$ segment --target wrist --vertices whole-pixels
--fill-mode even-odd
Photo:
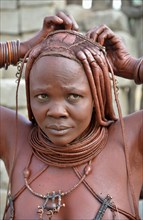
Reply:
[[[129,79],[134,80],[136,84],[141,84],[142,82],[142,80],[141,80],[143,77],[143,76],[141,76],[142,67],[141,67],[143,59],[142,58],[140,59],[134,58],[136,57],[129,56],[128,57],[125,63],[119,71],[117,75],[121,76],[122,77]]]
[[[21,42],[20,45],[20,58],[23,58],[30,48],[31,48],[28,41],[24,41],[26,42]]]
[[[136,65],[134,73],[134,80],[136,84],[140,84],[143,83],[143,57],[141,58],[136,60]]]

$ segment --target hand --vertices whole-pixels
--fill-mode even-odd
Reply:
[[[65,14],[65,13],[60,11],[54,16],[48,16],[44,18],[43,25],[42,29],[32,38],[26,41],[21,43],[20,53],[20,57],[22,58],[28,50],[36,45],[42,41],[51,31],[63,29],[71,30],[75,30],[78,31],[78,26],[74,18],[70,15]]]
[[[136,68],[138,64],[138,60],[132,57],[128,52],[126,48],[120,38],[109,28],[105,25],[100,25],[102,26],[96,27],[87,32],[86,36],[106,47],[107,56],[111,65],[113,69],[115,74],[129,79],[133,79],[134,77],[133,75]]]
[[[51,31],[63,29],[71,30],[75,30],[78,31],[78,27],[79,28],[74,18],[70,15],[64,14],[66,13],[59,11],[61,12],[58,12],[55,16],[51,16],[45,17],[43,24],[43,27],[41,31],[40,30],[41,34],[41,35],[43,38],[47,36],[47,34],[51,32]]]

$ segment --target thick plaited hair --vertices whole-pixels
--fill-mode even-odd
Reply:
[[[103,126],[107,126],[116,119],[112,103],[112,97],[111,82],[114,76],[109,72],[110,70],[106,57],[105,48],[96,43],[93,42],[77,32],[73,31],[61,30],[63,31],[56,31],[48,35],[44,41],[37,46],[30,52],[26,68],[25,76],[26,82],[27,102],[29,118],[32,122],[34,118],[31,109],[30,105],[29,84],[29,79],[30,71],[35,61],[41,57],[46,56],[60,56],[68,58],[74,60],[84,66],[85,73],[88,79],[92,94],[94,102],[95,113],[96,115],[96,120],[98,124]]]

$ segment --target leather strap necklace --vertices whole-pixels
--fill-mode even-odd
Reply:
[[[49,219],[50,220],[52,218],[53,214],[55,214],[59,212],[61,207],[65,207],[65,205],[66,204],[62,203],[62,197],[63,197],[69,194],[73,191],[84,181],[86,177],[91,171],[91,161],[90,161],[85,165],[84,169],[84,173],[76,184],[70,189],[64,192],[65,191],[58,190],[56,193],[55,191],[46,193],[45,195],[39,193],[32,189],[29,183],[30,171],[30,165],[32,160],[33,154],[32,152],[32,154],[29,161],[27,166],[24,170],[23,175],[24,175],[25,185],[30,192],[35,196],[36,196],[44,200],[43,204],[38,206],[37,212],[39,215],[39,219],[43,220],[43,217],[46,215]],[[75,167],[73,167],[74,173],[75,171]]]
[[[16,201],[15,200],[23,191],[26,188],[34,195],[44,200],[44,202],[40,207],[39,205],[37,211],[41,220],[46,213],[49,219],[51,218],[53,214],[59,212],[60,208],[65,206],[61,201],[62,197],[70,193],[74,190],[84,181],[86,177],[89,173],[91,169],[91,163],[92,159],[96,157],[103,149],[107,143],[108,135],[108,131],[106,127],[97,126],[94,118],[91,122],[90,126],[80,138],[64,148],[56,147],[50,142],[48,138],[41,130],[38,126],[35,126],[30,134],[29,138],[29,142],[32,148],[33,154],[47,166],[35,176],[30,179],[30,169],[29,169],[32,159],[32,155],[24,171],[24,175],[25,185],[18,191],[14,197],[12,197],[12,202]],[[75,185],[69,190],[65,192],[60,191],[56,192],[48,193],[45,195],[35,192],[30,186],[31,183],[48,168],[49,165],[57,167],[71,167],[75,172],[75,167],[82,164],[85,164],[88,163],[85,167],[83,176],[80,178],[79,182]],[[7,210],[9,206],[8,204],[6,210]],[[15,217],[13,215],[12,219]]]
[[[63,197],[70,193],[74,190],[85,180],[86,176],[90,173],[91,169],[91,160],[97,156],[101,152],[105,146],[107,142],[108,136],[108,132],[106,127],[97,126],[93,118],[90,125],[82,135],[79,142],[79,138],[72,143],[67,146],[63,147],[57,146],[57,147],[52,143],[50,141],[43,131],[37,126],[34,127],[29,137],[29,142],[32,148],[34,156],[35,156],[40,160],[46,164],[52,166],[65,168],[70,166],[76,173],[75,169],[78,165],[85,164],[84,173],[79,180],[80,181],[70,189],[65,192],[59,190],[56,192],[49,193],[49,192],[44,195],[37,192],[32,189],[28,182],[30,175],[30,167],[32,156],[28,164],[24,171],[24,175],[25,185],[30,192],[34,195],[44,200],[43,204],[39,206],[37,212],[39,215],[39,219],[43,219],[46,214],[50,220],[53,215],[59,212],[61,207],[63,207],[66,205],[62,201],[62,197]]]
[[[97,126],[94,119],[90,121],[92,122],[88,128],[80,138],[71,143],[64,147],[56,146],[52,143],[51,142],[43,131],[37,126],[35,126],[30,134],[29,139],[29,143],[35,156],[44,163],[52,166],[65,168],[66,167],[75,167],[79,165],[84,164],[93,159],[102,151],[105,146],[107,142],[108,136],[108,132],[107,127],[105,127]]]

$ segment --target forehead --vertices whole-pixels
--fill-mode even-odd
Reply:
[[[72,80],[77,81],[78,81],[81,83],[86,82],[87,84],[87,78],[84,70],[82,65],[74,60],[69,59],[69,58],[58,56],[46,56],[42,57],[35,62],[31,70],[30,77],[30,81],[34,81],[32,82],[38,81],[40,84],[40,82],[46,80],[44,81],[56,80],[60,79],[61,80],[66,82],[64,83],[67,83]]]

